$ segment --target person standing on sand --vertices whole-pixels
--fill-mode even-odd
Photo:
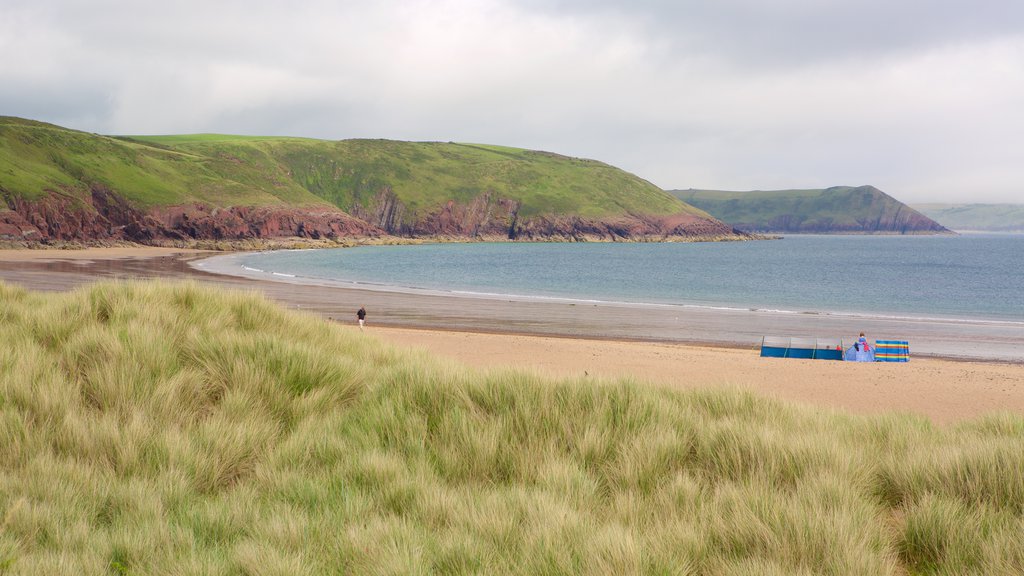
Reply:
[[[358,324],[361,331],[363,331],[366,314],[365,307],[361,306],[357,313]]]
[[[858,339],[857,343],[859,344],[859,348],[866,351],[870,351],[870,346],[869,346],[865,337],[865,333],[861,332]]]

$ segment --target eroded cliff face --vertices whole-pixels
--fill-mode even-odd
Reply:
[[[298,237],[317,239],[324,238],[370,237],[383,235],[383,230],[334,208],[314,207],[305,208],[285,207],[245,207],[217,208],[202,204],[164,207],[146,211],[132,207],[120,195],[96,186],[86,201],[52,192],[36,201],[10,197],[6,203],[8,210],[0,210],[0,239],[35,242],[125,240],[147,244],[167,240],[204,239],[240,239]]]
[[[589,218],[567,215],[535,215],[526,217],[521,214],[521,204],[517,201],[499,197],[489,192],[477,196],[467,205],[450,200],[439,209],[422,214],[409,212],[389,188],[376,195],[368,207],[358,206],[353,209],[354,214],[396,236],[419,237],[443,237],[476,239],[606,241],[743,238],[749,236],[717,220],[686,214],[664,216],[632,215],[603,218]]]
[[[58,193],[51,193],[37,200],[7,199],[7,210],[0,210],[0,239],[33,242],[62,241],[110,241],[123,240],[149,244],[180,240],[223,240],[268,239],[295,237],[317,239],[363,238],[390,235],[415,238],[510,240],[614,241],[692,239],[705,240],[741,238],[747,236],[718,221],[687,214],[667,216],[633,215],[603,218],[557,215],[522,216],[519,202],[484,192],[465,205],[451,200],[438,209],[421,214],[410,212],[389,188],[382,190],[367,207],[357,206],[352,215],[332,207],[306,207],[240,206],[219,209],[200,203],[143,210],[132,206],[119,195],[101,187],[95,187],[86,201]]]
[[[201,204],[160,208],[154,215],[165,228],[190,238],[205,239],[235,239],[296,237],[316,239],[337,239],[349,237],[374,237],[385,235],[381,229],[334,208],[314,207],[307,208],[249,207],[214,208]]]

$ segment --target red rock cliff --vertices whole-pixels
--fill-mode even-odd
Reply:
[[[601,218],[592,218],[564,215],[535,215],[526,217],[521,214],[521,206],[517,201],[498,197],[491,193],[481,194],[465,205],[450,200],[439,209],[407,218],[408,211],[391,190],[385,189],[376,196],[368,207],[357,206],[353,211],[355,215],[394,235],[418,237],[458,237],[491,239],[536,240],[552,239],[571,240],[627,240],[710,239],[748,236],[719,221],[690,214],[662,216],[644,215],[629,215]]]
[[[356,207],[354,216],[329,206],[304,207],[242,206],[219,208],[203,204],[168,206],[144,210],[132,206],[117,194],[101,187],[93,187],[87,201],[59,193],[51,193],[37,200],[7,199],[7,210],[0,210],[0,239],[43,242],[55,240],[72,241],[125,240],[143,243],[157,243],[168,240],[199,239],[231,240],[300,237],[316,239],[365,238],[388,234],[410,237],[439,237],[472,239],[553,240],[635,240],[714,239],[744,236],[721,222],[688,214],[666,216],[630,215],[603,218],[557,215],[522,216],[519,202],[484,193],[464,205],[451,200],[438,209],[426,213],[409,215],[406,208],[389,189],[382,190],[368,207]]]
[[[63,240],[70,241],[125,240],[143,243],[151,243],[162,240],[201,239],[240,239],[294,237],[319,238],[370,237],[384,234],[380,229],[332,207],[275,207],[271,206],[216,208],[201,204],[164,207],[146,211],[130,206],[121,196],[100,187],[94,187],[87,202],[57,193],[51,193],[37,200],[7,199],[7,210],[0,210],[0,239],[36,241]]]

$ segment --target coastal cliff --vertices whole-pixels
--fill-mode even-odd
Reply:
[[[289,237],[344,240],[387,236],[460,240],[498,240],[613,241],[745,239],[750,237],[633,175],[601,162],[544,152],[471,144],[369,140],[328,141],[293,138],[212,135],[112,137],[90,134],[30,120],[0,117],[0,240],[28,243],[62,241],[129,241],[151,244],[197,240],[271,239]]]
[[[467,203],[460,203],[450,200],[438,209],[409,220],[402,218],[408,209],[390,190],[386,190],[369,203],[369,208],[358,205],[353,214],[395,236],[424,237],[475,238],[489,240],[524,240],[605,241],[742,238],[746,235],[715,219],[686,213],[661,216],[629,214],[599,218],[574,215],[541,215],[525,216],[521,214],[522,204],[518,200],[498,197],[491,193],[481,194]]]
[[[298,237],[316,239],[338,239],[346,237],[375,237],[385,235],[380,229],[336,209],[325,207],[289,208],[264,206],[217,208],[201,203],[139,210],[119,195],[104,189],[94,189],[86,199],[51,193],[35,200],[8,198],[8,210],[0,210],[0,239],[31,242],[70,241],[128,241],[146,244],[158,244],[168,241],[195,239],[211,240]]]
[[[601,219],[590,219],[577,216],[538,216],[519,219],[516,201],[482,199],[467,206],[450,202],[441,209],[409,224],[399,224],[389,215],[400,209],[400,203],[385,204],[379,212],[357,217],[329,207],[283,208],[252,206],[220,208],[201,203],[162,207],[144,211],[131,207],[124,198],[110,192],[97,190],[86,203],[53,193],[37,200],[11,199],[7,210],[0,209],[0,240],[45,243],[55,241],[126,241],[156,245],[185,240],[231,240],[301,238],[332,240],[378,238],[390,235],[410,238],[547,241],[642,241],[742,239],[750,237],[718,221],[687,214],[667,216],[625,216]]]

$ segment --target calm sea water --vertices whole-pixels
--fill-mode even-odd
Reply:
[[[879,316],[957,318],[1024,322],[1024,235],[965,235],[956,237],[794,236],[776,241],[714,243],[535,244],[487,243],[371,247],[245,254],[237,262],[251,271],[292,276],[299,280],[357,283],[391,289],[649,304],[659,304]]]

